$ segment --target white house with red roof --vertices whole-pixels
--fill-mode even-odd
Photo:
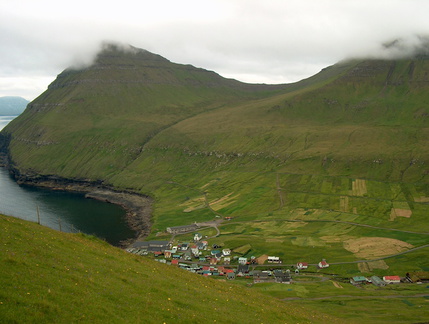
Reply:
[[[400,283],[400,277],[398,276],[385,276],[383,277],[383,281],[384,281],[389,284],[392,283]]]
[[[318,267],[322,269],[322,268],[326,268],[330,266],[329,265],[324,258],[323,260],[318,263]]]
[[[308,267],[308,263],[306,262],[298,262],[296,266],[296,268],[300,270],[305,269],[309,268]]]

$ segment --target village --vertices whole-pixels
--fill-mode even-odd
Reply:
[[[251,280],[255,283],[272,282],[287,284],[294,283],[294,278],[306,273],[311,273],[318,270],[329,268],[330,264],[325,259],[321,259],[317,264],[310,264],[301,260],[294,264],[284,264],[279,257],[265,255],[258,257],[252,256],[248,258],[234,252],[229,248],[214,244],[210,246],[208,240],[199,233],[194,233],[192,242],[178,242],[174,246],[172,241],[142,241],[136,242],[126,249],[128,252],[139,255],[153,257],[156,261],[181,268],[190,272],[205,276],[222,277],[227,280],[233,280],[238,277]],[[383,287],[389,284],[429,282],[429,272],[409,272],[402,277],[396,274],[382,277],[374,276],[369,277],[355,276],[349,279],[350,284],[357,286],[372,284],[378,287]],[[193,225],[167,228],[167,232],[174,234],[194,231],[197,227]]]

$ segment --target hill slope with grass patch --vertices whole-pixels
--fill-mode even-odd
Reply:
[[[0,215],[0,238],[1,246],[0,261],[2,265],[0,269],[0,323],[69,323],[73,322],[90,323],[195,323],[207,322],[228,323],[246,323],[250,318],[261,323],[340,323],[333,317],[283,302],[237,286],[196,275],[180,269],[127,253],[93,237],[80,234],[65,234],[25,221]],[[260,300],[264,300],[262,308]]]

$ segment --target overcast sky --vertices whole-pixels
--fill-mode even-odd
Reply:
[[[124,0],[120,1],[78,0],[69,1],[47,0],[0,0],[0,96],[14,95],[32,100],[42,93],[61,71],[74,64],[89,62],[102,41],[121,42],[151,51],[177,63],[190,64],[217,72],[223,76],[254,83],[287,83],[297,81],[315,74],[323,68],[350,56],[389,55],[397,52],[399,48],[410,48],[429,33],[429,0],[207,0]],[[396,39],[402,39],[400,45],[389,51],[383,50],[382,44]]]

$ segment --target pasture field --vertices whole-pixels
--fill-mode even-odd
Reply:
[[[273,283],[258,283],[249,286],[244,280],[235,280],[236,284],[245,286],[252,291],[257,291],[297,305],[303,305],[316,311],[324,310],[328,313],[339,317],[346,321],[352,321],[358,319],[370,323],[419,323],[429,316],[429,295],[427,285],[407,284],[391,285],[381,288],[370,285],[356,287],[347,282],[345,278],[333,277],[319,273],[305,273],[298,276],[293,276],[295,281],[289,285],[285,285]]]
[[[429,213],[429,205],[425,200],[429,195],[427,186],[417,183],[403,183],[333,176],[268,172],[206,172],[199,181],[194,177],[189,180],[180,173],[173,179],[162,184],[157,192],[159,205],[155,207],[154,228],[150,238],[156,238],[155,234],[164,231],[167,226],[182,225],[227,217],[232,220],[225,220],[219,225],[220,235],[211,239],[211,243],[235,249],[245,246],[250,246],[245,256],[275,255],[280,257],[286,265],[301,262],[316,264],[324,258],[330,263],[354,262],[368,260],[368,262],[333,265],[328,270],[343,276],[363,274],[391,275],[397,273],[402,276],[409,271],[429,269],[428,247],[390,258],[397,254],[429,244],[429,226],[426,220]],[[202,231],[209,237],[216,235],[214,228]],[[396,210],[396,217],[392,220],[391,211]],[[380,258],[386,259],[371,262]]]

